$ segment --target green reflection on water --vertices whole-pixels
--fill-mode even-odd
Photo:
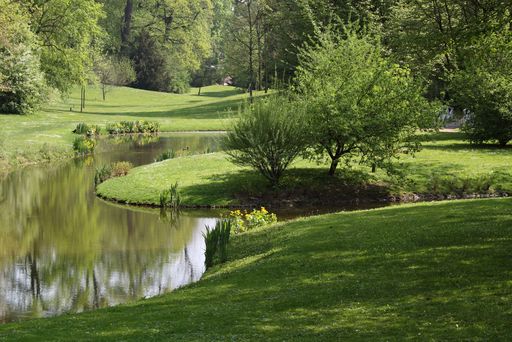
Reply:
[[[106,141],[101,142],[99,152],[93,157],[45,167],[27,168],[11,174],[0,182],[0,322],[57,314],[63,312],[77,312],[120,303],[165,292],[199,279],[204,270],[203,259],[204,242],[202,236],[205,224],[214,224],[213,214],[182,213],[173,224],[161,219],[157,210],[144,210],[112,205],[95,198],[93,185],[94,167],[113,161],[127,160],[137,165],[149,163],[162,151],[170,148],[188,153],[202,153],[216,149],[215,137],[210,135],[180,135],[148,139],[132,138],[112,145]]]

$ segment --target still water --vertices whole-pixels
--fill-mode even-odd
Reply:
[[[43,167],[26,168],[10,174],[0,181],[0,323],[55,315],[65,312],[76,312],[114,305],[136,299],[160,294],[198,280],[204,271],[204,242],[202,236],[206,225],[215,225],[215,212],[183,212],[178,218],[161,217],[159,210],[133,208],[111,204],[97,198],[94,193],[93,179],[95,167],[115,161],[131,161],[135,166],[150,163],[163,151],[171,148],[180,155],[209,152],[217,150],[216,136],[209,134],[181,135],[108,139],[101,141],[94,156]]]

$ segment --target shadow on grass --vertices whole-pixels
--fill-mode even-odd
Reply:
[[[0,337],[8,340],[48,338],[69,340],[79,337],[109,341],[124,340],[316,340],[360,339],[365,340],[436,339],[459,340],[469,339],[509,340],[512,336],[509,326],[512,314],[510,249],[512,245],[512,213],[510,202],[501,200],[446,203],[345,214],[337,214],[293,222],[286,225],[235,236],[230,247],[230,262],[221,268],[213,268],[202,281],[172,294],[127,305],[89,313],[28,322],[0,327]]]
[[[364,172],[356,170],[346,170],[335,177],[329,177],[323,169],[291,169],[286,173],[278,187],[271,187],[267,180],[256,171],[244,170],[226,174],[216,174],[207,178],[208,182],[204,184],[188,186],[182,189],[187,195],[188,200],[194,203],[201,203],[206,204],[216,202],[254,206],[289,207],[297,206],[302,207],[322,205],[330,208],[337,207],[341,209],[347,208],[358,202],[376,202],[386,198],[390,193],[384,185],[375,184],[370,182],[370,176]]]

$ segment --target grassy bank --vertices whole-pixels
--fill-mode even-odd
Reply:
[[[232,87],[212,86],[203,88],[201,96],[197,96],[197,89],[192,89],[190,93],[181,95],[146,91],[129,88],[113,88],[107,95],[106,101],[103,101],[100,88],[91,87],[87,88],[87,98],[85,111],[80,114],[80,104],[79,89],[74,90],[66,100],[56,99],[40,111],[32,115],[0,115],[0,170],[19,165],[47,160],[53,160],[59,157],[68,157],[71,152],[71,145],[73,138],[72,131],[79,122],[104,126],[108,122],[144,120],[160,122],[162,131],[215,130],[225,129],[230,117],[228,109],[236,110],[239,104],[247,95]]]
[[[359,212],[342,213],[304,219],[269,227],[237,236],[231,241],[228,264],[211,269],[200,282],[167,295],[113,308],[77,315],[71,315],[0,326],[0,340],[102,340],[106,341],[147,340],[211,341],[216,340],[312,340],[508,340],[512,338],[512,266],[510,256],[512,245],[512,200],[473,200],[411,205]]]
[[[512,192],[512,148],[498,149],[491,146],[471,146],[462,140],[460,133],[441,133],[430,136],[425,142],[423,150],[415,156],[403,155],[397,167],[399,176],[391,176],[382,171],[372,174],[366,169],[356,166],[350,171],[340,170],[337,177],[333,179],[326,176],[327,166],[305,161],[297,161],[284,179],[280,190],[269,190],[265,180],[255,172],[235,166],[226,160],[226,156],[221,153],[181,158],[140,167],[131,171],[127,177],[112,179],[100,185],[97,190],[100,196],[124,202],[158,205],[161,191],[178,181],[184,205],[234,205],[257,201],[264,203],[270,201],[280,202],[296,201],[307,204],[314,201],[318,204],[332,204],[336,201],[350,200],[356,197],[369,200],[384,199],[394,196],[400,197],[409,194],[447,195],[457,197],[469,194]]]

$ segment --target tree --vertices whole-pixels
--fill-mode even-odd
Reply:
[[[27,23],[28,21],[17,4],[4,0],[0,0],[0,27],[2,27],[0,34],[0,112],[5,113],[27,114],[33,111],[42,102],[45,89],[45,85],[43,76],[40,70],[39,57],[37,50],[36,39]]]
[[[44,73],[47,84],[63,92],[67,92],[71,86],[78,84],[85,84],[87,76],[91,72],[93,59],[96,52],[95,45],[103,33],[97,21],[103,14],[101,5],[93,0],[19,0],[20,5],[29,16],[30,27],[36,36],[41,55],[41,69]]]
[[[310,139],[314,147],[315,157],[327,154],[331,162],[329,174],[333,176],[341,159],[349,160],[354,158],[362,163],[369,164],[373,168],[386,166],[388,161],[397,156],[401,152],[418,150],[419,145],[415,138],[418,129],[434,125],[436,112],[422,95],[424,89],[411,75],[408,69],[392,63],[384,57],[379,37],[356,33],[353,26],[347,26],[340,33],[333,25],[317,31],[315,40],[304,47],[300,53],[300,65],[297,72],[297,89],[308,107],[308,122]]]
[[[128,58],[122,57],[106,56],[97,60],[95,66],[95,72],[98,77],[102,87],[102,96],[104,101],[110,86],[125,86],[136,80],[135,72],[131,62]]]
[[[481,36],[465,51],[464,65],[460,71],[456,72],[450,83],[454,97],[453,101],[458,106],[465,108],[469,111],[468,116],[463,129],[471,143],[497,142],[501,146],[505,146],[512,138],[512,32],[507,28],[500,32]]]
[[[274,186],[278,185],[280,179],[286,169],[305,148],[306,140],[303,131],[303,107],[297,102],[283,95],[274,95],[258,101],[253,104],[247,104],[242,108],[239,119],[223,139],[223,145],[232,162],[238,165],[251,167],[257,170]]]

